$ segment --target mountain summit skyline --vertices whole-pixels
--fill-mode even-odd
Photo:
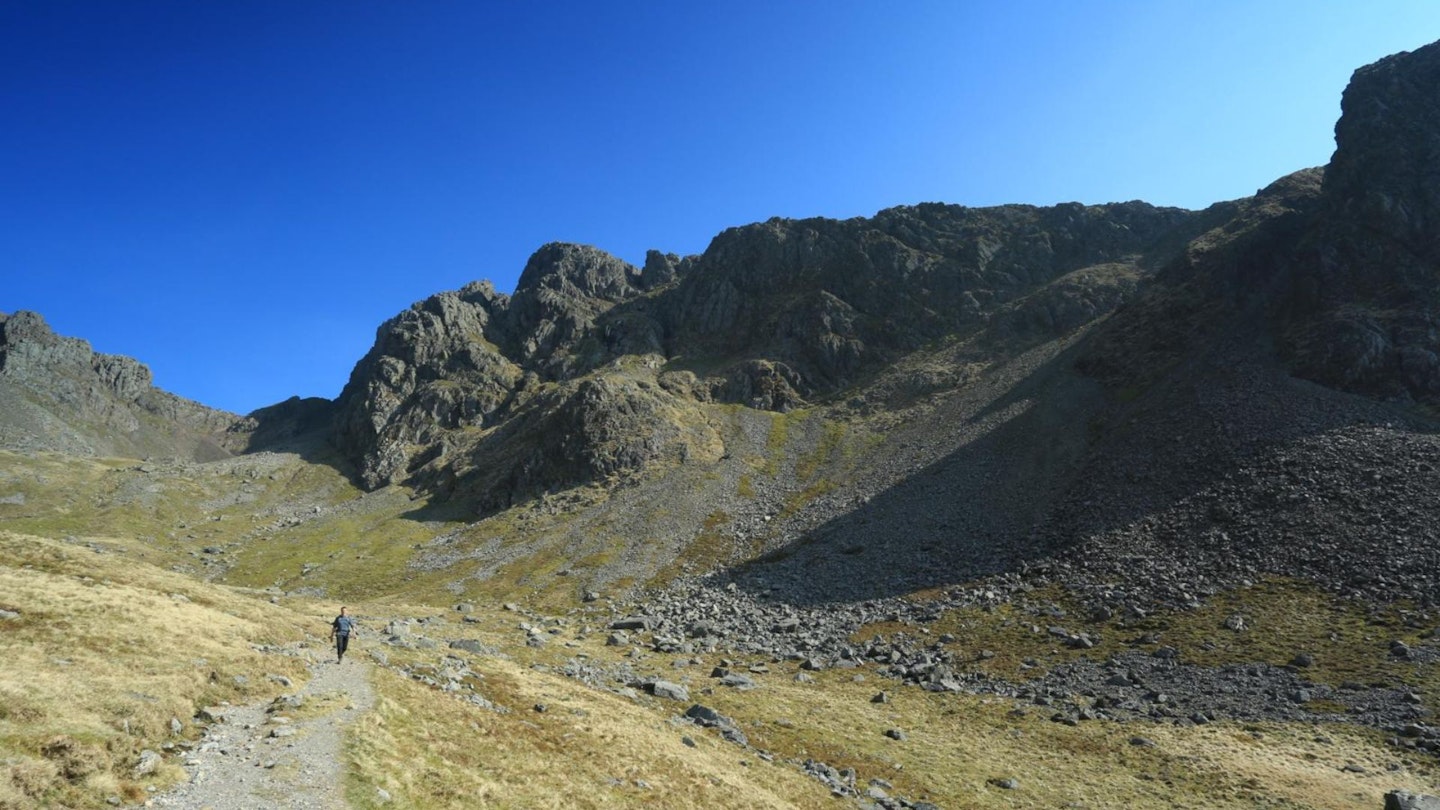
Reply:
[[[1200,8],[922,3],[905,16],[857,4],[822,14],[743,3],[718,16],[699,9],[654,9],[630,16],[570,3],[554,9],[236,9],[157,1],[120,13],[102,3],[10,3],[0,13],[0,33],[8,58],[0,83],[16,114],[0,136],[0,239],[7,247],[0,310],[41,312],[60,334],[82,336],[103,353],[142,358],[166,391],[242,414],[294,395],[335,398],[381,322],[411,302],[485,278],[509,294],[536,246],[556,241],[596,246],[638,267],[648,250],[699,255],[718,231],[771,217],[869,217],[889,206],[935,201],[968,205],[1145,202],[1193,209],[1248,195],[1282,174],[1329,161],[1338,94],[1354,66],[1422,45],[1440,23],[1432,4],[1394,0],[1379,7],[1225,4]]]

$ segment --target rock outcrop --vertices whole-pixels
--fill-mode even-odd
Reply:
[[[38,313],[22,311],[0,318],[0,446],[16,449],[57,451],[80,455],[159,455],[203,459],[221,457],[243,447],[250,425],[236,415],[212,409],[153,387],[150,369],[132,358],[96,353],[86,341],[57,335]]]
[[[1357,70],[1342,99],[1342,116],[1336,127],[1337,148],[1325,177],[1322,210],[1296,251],[1297,269],[1286,305],[1284,344],[1298,373],[1327,385],[1387,398],[1415,399],[1432,405],[1440,401],[1440,309],[1435,300],[1440,287],[1440,95],[1434,90],[1440,80],[1440,43],[1397,55]]]
[[[932,341],[992,329],[998,352],[1065,334],[1108,313],[1133,291],[1141,275],[1185,243],[1176,236],[1196,218],[1191,212],[1129,203],[1103,206],[969,208],[935,204],[889,209],[868,220],[775,220],[725,231],[699,256],[683,258],[650,251],[642,271],[592,247],[546,244],[529,261],[511,298],[481,282],[419,302],[381,327],[374,348],[356,368],[338,403],[337,444],[357,465],[364,485],[453,479],[459,469],[485,469],[487,481],[498,474],[506,493],[482,498],[507,503],[526,493],[637,470],[667,458],[693,458],[712,438],[671,442],[699,420],[694,405],[717,402],[785,413],[828,398]],[[555,462],[540,451],[552,445],[550,436],[532,435],[526,453],[513,446],[523,434],[520,424],[562,431],[565,446]],[[643,425],[644,413],[666,413],[664,426]],[[520,466],[499,474],[496,464]]]

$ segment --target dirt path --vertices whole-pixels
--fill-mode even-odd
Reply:
[[[153,806],[194,810],[252,810],[259,807],[336,810],[348,807],[343,795],[343,770],[342,739],[345,728],[373,705],[374,695],[370,682],[370,664],[358,655],[337,666],[331,658],[311,664],[312,678],[298,694],[304,697],[303,707],[267,715],[268,701],[231,709],[221,723],[212,724],[198,749],[185,762],[191,780],[155,797]],[[277,722],[276,717],[292,716],[290,723]]]

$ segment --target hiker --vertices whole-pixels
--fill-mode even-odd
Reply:
[[[332,621],[331,638],[335,641],[337,654],[337,664],[342,663],[351,635],[358,635],[358,626],[354,620],[347,615],[346,607],[342,606],[339,615]]]

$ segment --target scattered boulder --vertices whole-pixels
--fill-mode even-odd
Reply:
[[[141,751],[138,761],[133,770],[133,775],[137,778],[153,775],[159,767],[162,761],[161,755],[151,750],[146,749]]]
[[[1385,801],[1384,810],[1440,810],[1440,797],[1422,794],[1417,794],[1404,790],[1396,790],[1385,794]]]
[[[645,690],[656,697],[679,701],[689,701],[690,697],[686,686],[668,681],[658,680],[645,681],[642,685]]]
[[[637,630],[646,631],[653,629],[655,625],[655,618],[647,616],[633,616],[614,620],[609,624],[609,629],[614,630],[626,630],[633,631]]]

